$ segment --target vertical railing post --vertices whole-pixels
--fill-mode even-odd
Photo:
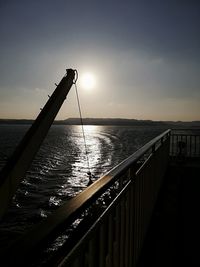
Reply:
[[[99,267],[105,267],[106,251],[106,223],[107,222],[103,221],[100,227],[100,231],[99,232],[100,236],[99,238],[100,242],[99,251]]]
[[[122,199],[120,209],[120,218],[121,216],[120,221],[121,222],[120,229],[120,253],[119,251],[120,255],[120,267],[124,267],[124,242],[125,236],[124,238],[125,230],[125,214],[124,210],[125,208],[124,199]]]
[[[119,264],[120,256],[120,235],[121,237],[120,231],[121,231],[120,227],[121,223],[120,208],[120,204],[117,204],[115,210],[116,210],[116,214],[115,229],[115,236],[116,240],[115,238],[114,253],[115,251],[114,256],[114,265],[115,267],[119,267],[120,265],[119,266],[120,262]]]
[[[113,230],[113,216],[112,212],[109,216],[108,221],[108,249],[107,262],[107,266],[112,267],[113,265],[113,236],[114,238],[113,232],[114,228]]]

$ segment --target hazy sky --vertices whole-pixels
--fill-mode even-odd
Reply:
[[[96,84],[92,90],[85,90],[79,81],[78,85],[83,117],[112,117],[163,120],[200,120],[200,0],[125,0],[121,1],[113,0],[78,0],[74,1],[64,0],[0,0],[0,118],[36,118],[41,108],[48,99],[47,95],[52,93],[55,88],[54,83],[59,83],[67,68],[77,69],[80,77],[86,72],[94,73]],[[62,119],[78,116],[78,111],[74,88],[72,88],[57,118]]]

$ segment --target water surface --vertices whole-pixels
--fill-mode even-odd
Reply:
[[[12,203],[4,219],[0,224],[1,231],[14,231],[17,233],[21,233],[28,229],[31,225],[40,221],[53,211],[66,200],[74,196],[86,188],[88,183],[88,165],[86,157],[83,135],[80,126],[71,126],[55,125],[52,126],[37,155],[15,195]],[[90,169],[93,175],[93,180],[97,179],[129,156],[154,137],[165,130],[157,126],[152,127],[136,126],[84,126]],[[2,168],[6,161],[30,126],[26,125],[0,125],[0,168]]]

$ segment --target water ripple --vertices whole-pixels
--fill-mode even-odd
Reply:
[[[11,229],[15,232],[22,232],[33,224],[38,222],[45,218],[54,210],[69,198],[73,197],[86,188],[88,183],[88,168],[83,137],[80,126],[53,126],[43,144],[38,152],[36,157],[22,182],[4,219],[0,224],[0,229]],[[144,127],[90,126],[84,126],[88,154],[90,167],[94,180],[98,178],[131,154],[144,144],[163,130]],[[1,168],[20,140],[28,127],[19,125],[17,126],[0,126],[0,151],[4,151],[0,155],[0,168]]]

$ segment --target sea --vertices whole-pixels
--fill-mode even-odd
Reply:
[[[167,129],[162,126],[103,126],[85,125],[84,129],[86,144],[85,150],[85,145],[81,126],[75,125],[53,125],[50,129],[43,143],[26,175],[22,181],[4,218],[0,223],[0,233],[11,233],[21,234],[28,230],[31,226],[39,222],[44,219],[67,200],[74,197],[88,186],[88,163],[86,154],[86,148],[88,157],[90,170],[92,174],[92,180],[98,179],[149,141]],[[28,129],[30,125],[6,125],[0,125],[0,170],[5,164],[9,157],[13,152]]]

